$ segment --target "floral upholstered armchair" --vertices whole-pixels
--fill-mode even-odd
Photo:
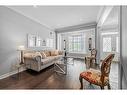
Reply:
[[[110,69],[111,64],[114,57],[114,54],[111,54],[107,56],[103,61],[101,65],[101,70],[90,69],[85,71],[81,73],[80,72],[80,76],[79,79],[81,84],[81,88],[79,89],[83,89],[83,79],[84,79],[90,83],[90,84],[94,84],[100,86],[101,89],[104,89],[105,86],[108,86],[108,89],[110,89],[109,77]]]

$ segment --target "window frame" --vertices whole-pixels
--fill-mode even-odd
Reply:
[[[69,36],[68,40],[69,44],[69,52],[82,52],[83,50],[83,44],[82,46],[83,42],[83,35],[79,34],[80,35],[73,35]]]

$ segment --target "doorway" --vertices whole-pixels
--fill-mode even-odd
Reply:
[[[107,56],[112,53],[116,55],[115,56],[111,65],[110,74],[109,79],[110,77],[110,82],[112,89],[117,89],[119,88],[118,84],[119,85],[118,83],[119,79],[119,65],[120,49],[120,37],[119,33],[120,35],[119,26],[119,7],[115,6],[114,6],[108,15],[106,19],[100,28],[99,33],[100,31],[99,35],[100,39],[99,40],[99,45],[100,59],[101,61]]]

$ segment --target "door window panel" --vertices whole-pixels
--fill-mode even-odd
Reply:
[[[104,37],[103,40],[103,52],[111,52],[112,47],[111,46],[111,37]]]

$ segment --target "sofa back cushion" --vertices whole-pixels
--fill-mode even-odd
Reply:
[[[60,50],[58,51],[59,55],[63,55],[64,51]]]
[[[51,56],[55,56],[59,55],[59,54],[58,50],[52,50],[51,52]]]
[[[44,51],[44,52],[46,56],[46,57],[51,56],[51,52],[47,50]]]

